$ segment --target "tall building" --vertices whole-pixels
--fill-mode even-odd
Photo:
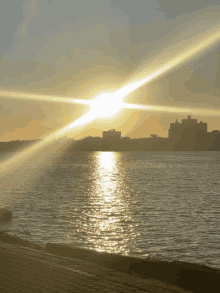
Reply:
[[[104,131],[103,132],[103,138],[106,139],[121,139],[121,132],[119,131],[115,131],[115,129],[110,129],[112,130]]]
[[[190,115],[189,114],[187,119],[182,119],[182,123],[181,123],[176,120],[176,122],[170,124],[169,134],[169,138],[172,140],[173,144],[173,149],[176,150],[184,151],[197,150],[202,150],[201,148],[205,147],[205,141],[207,137],[207,123],[202,122],[202,121],[198,123],[196,119],[192,119]]]

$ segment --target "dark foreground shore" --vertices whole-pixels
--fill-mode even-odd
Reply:
[[[220,269],[216,269],[203,265],[177,261],[167,262],[169,261],[147,260],[107,253],[77,248],[73,246],[64,244],[47,243],[46,248],[48,252],[60,255],[84,259],[111,268],[131,274],[136,276],[140,276],[144,278],[151,278],[165,282],[168,284],[173,284],[197,293],[206,292],[220,292]]]
[[[89,264],[90,268],[90,272],[94,271],[98,268],[106,268],[110,272],[115,274],[115,279],[119,283],[115,284],[110,284],[116,289],[108,292],[167,292],[215,292],[219,292],[220,270],[197,264],[175,261],[171,262],[151,260],[149,259],[145,260],[141,259],[113,254],[78,248],[71,245],[52,243],[47,243],[46,246],[39,244],[34,244],[26,240],[23,240],[15,236],[11,236],[0,230],[0,258],[1,264],[3,264],[3,260],[7,261],[7,251],[16,252],[11,260],[13,263],[13,258],[18,258],[18,251],[22,250],[20,257],[25,259],[27,265],[30,261],[30,266],[33,261],[28,255],[30,249],[37,259],[44,259],[48,255],[53,255],[59,259],[63,257],[67,259],[67,264],[76,265],[80,262],[84,265]],[[127,280],[127,288],[116,287],[121,284],[120,280]],[[132,287],[131,279],[135,282],[142,284],[140,288],[136,286]],[[92,291],[86,287],[85,292],[107,292],[107,290],[99,291]],[[75,290],[71,291],[57,291],[60,292],[84,292]],[[5,270],[3,265],[1,268],[1,272]],[[84,281],[91,282],[90,278]],[[19,292],[26,292],[24,291],[16,291]]]

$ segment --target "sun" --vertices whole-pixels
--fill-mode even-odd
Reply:
[[[93,114],[96,118],[109,118],[117,114],[123,107],[123,103],[117,94],[111,93],[104,93],[100,95],[93,101],[93,102],[91,106],[91,110]]]

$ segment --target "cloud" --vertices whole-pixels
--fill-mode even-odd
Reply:
[[[31,21],[36,17],[40,10],[40,8],[38,4],[41,1],[39,0],[30,0],[27,4],[27,6],[26,7],[28,11],[26,19],[24,20],[22,25],[21,28],[20,32],[23,37],[26,37],[27,33],[27,29]]]
[[[219,5],[219,0],[198,0],[194,1],[190,0],[179,1],[173,0],[158,0],[158,4],[160,5],[160,8],[156,8],[160,11],[164,12],[167,19],[177,17],[178,15],[189,14],[189,13],[198,11],[204,8],[209,8],[215,11],[215,6]]]

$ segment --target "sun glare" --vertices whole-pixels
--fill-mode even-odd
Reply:
[[[0,96],[4,97],[13,98],[33,100],[39,101],[84,104],[90,106],[91,108],[89,112],[78,119],[59,129],[48,136],[42,141],[37,143],[33,146],[30,147],[6,161],[1,166],[1,171],[6,170],[6,168],[13,167],[15,163],[22,163],[24,159],[29,158],[44,147],[59,137],[61,137],[73,130],[79,131],[80,127],[84,126],[98,118],[99,119],[109,118],[118,113],[121,108],[130,109],[138,109],[154,111],[183,113],[184,112],[189,113],[189,109],[173,107],[153,106],[145,106],[128,104],[123,102],[124,97],[146,84],[155,80],[170,72],[174,69],[197,57],[207,49],[216,44],[219,40],[220,35],[219,31],[215,26],[214,32],[204,37],[201,41],[194,44],[190,43],[190,48],[181,52],[173,58],[157,67],[153,72],[149,73],[147,68],[143,71],[147,73],[144,78],[131,82],[113,93],[104,93],[93,100],[86,100],[74,99],[70,97],[59,97],[40,95],[36,94],[18,93],[11,92],[4,90],[0,90]],[[210,115],[219,115],[220,110],[210,110]],[[203,110],[207,113],[206,109],[199,108],[202,110],[196,109],[191,109],[196,113],[200,112],[203,115]]]
[[[122,107],[123,109],[123,102],[119,99],[115,93],[103,93],[94,100],[93,101],[91,108],[91,112],[94,113],[95,117],[98,118],[109,118],[117,114]]]

